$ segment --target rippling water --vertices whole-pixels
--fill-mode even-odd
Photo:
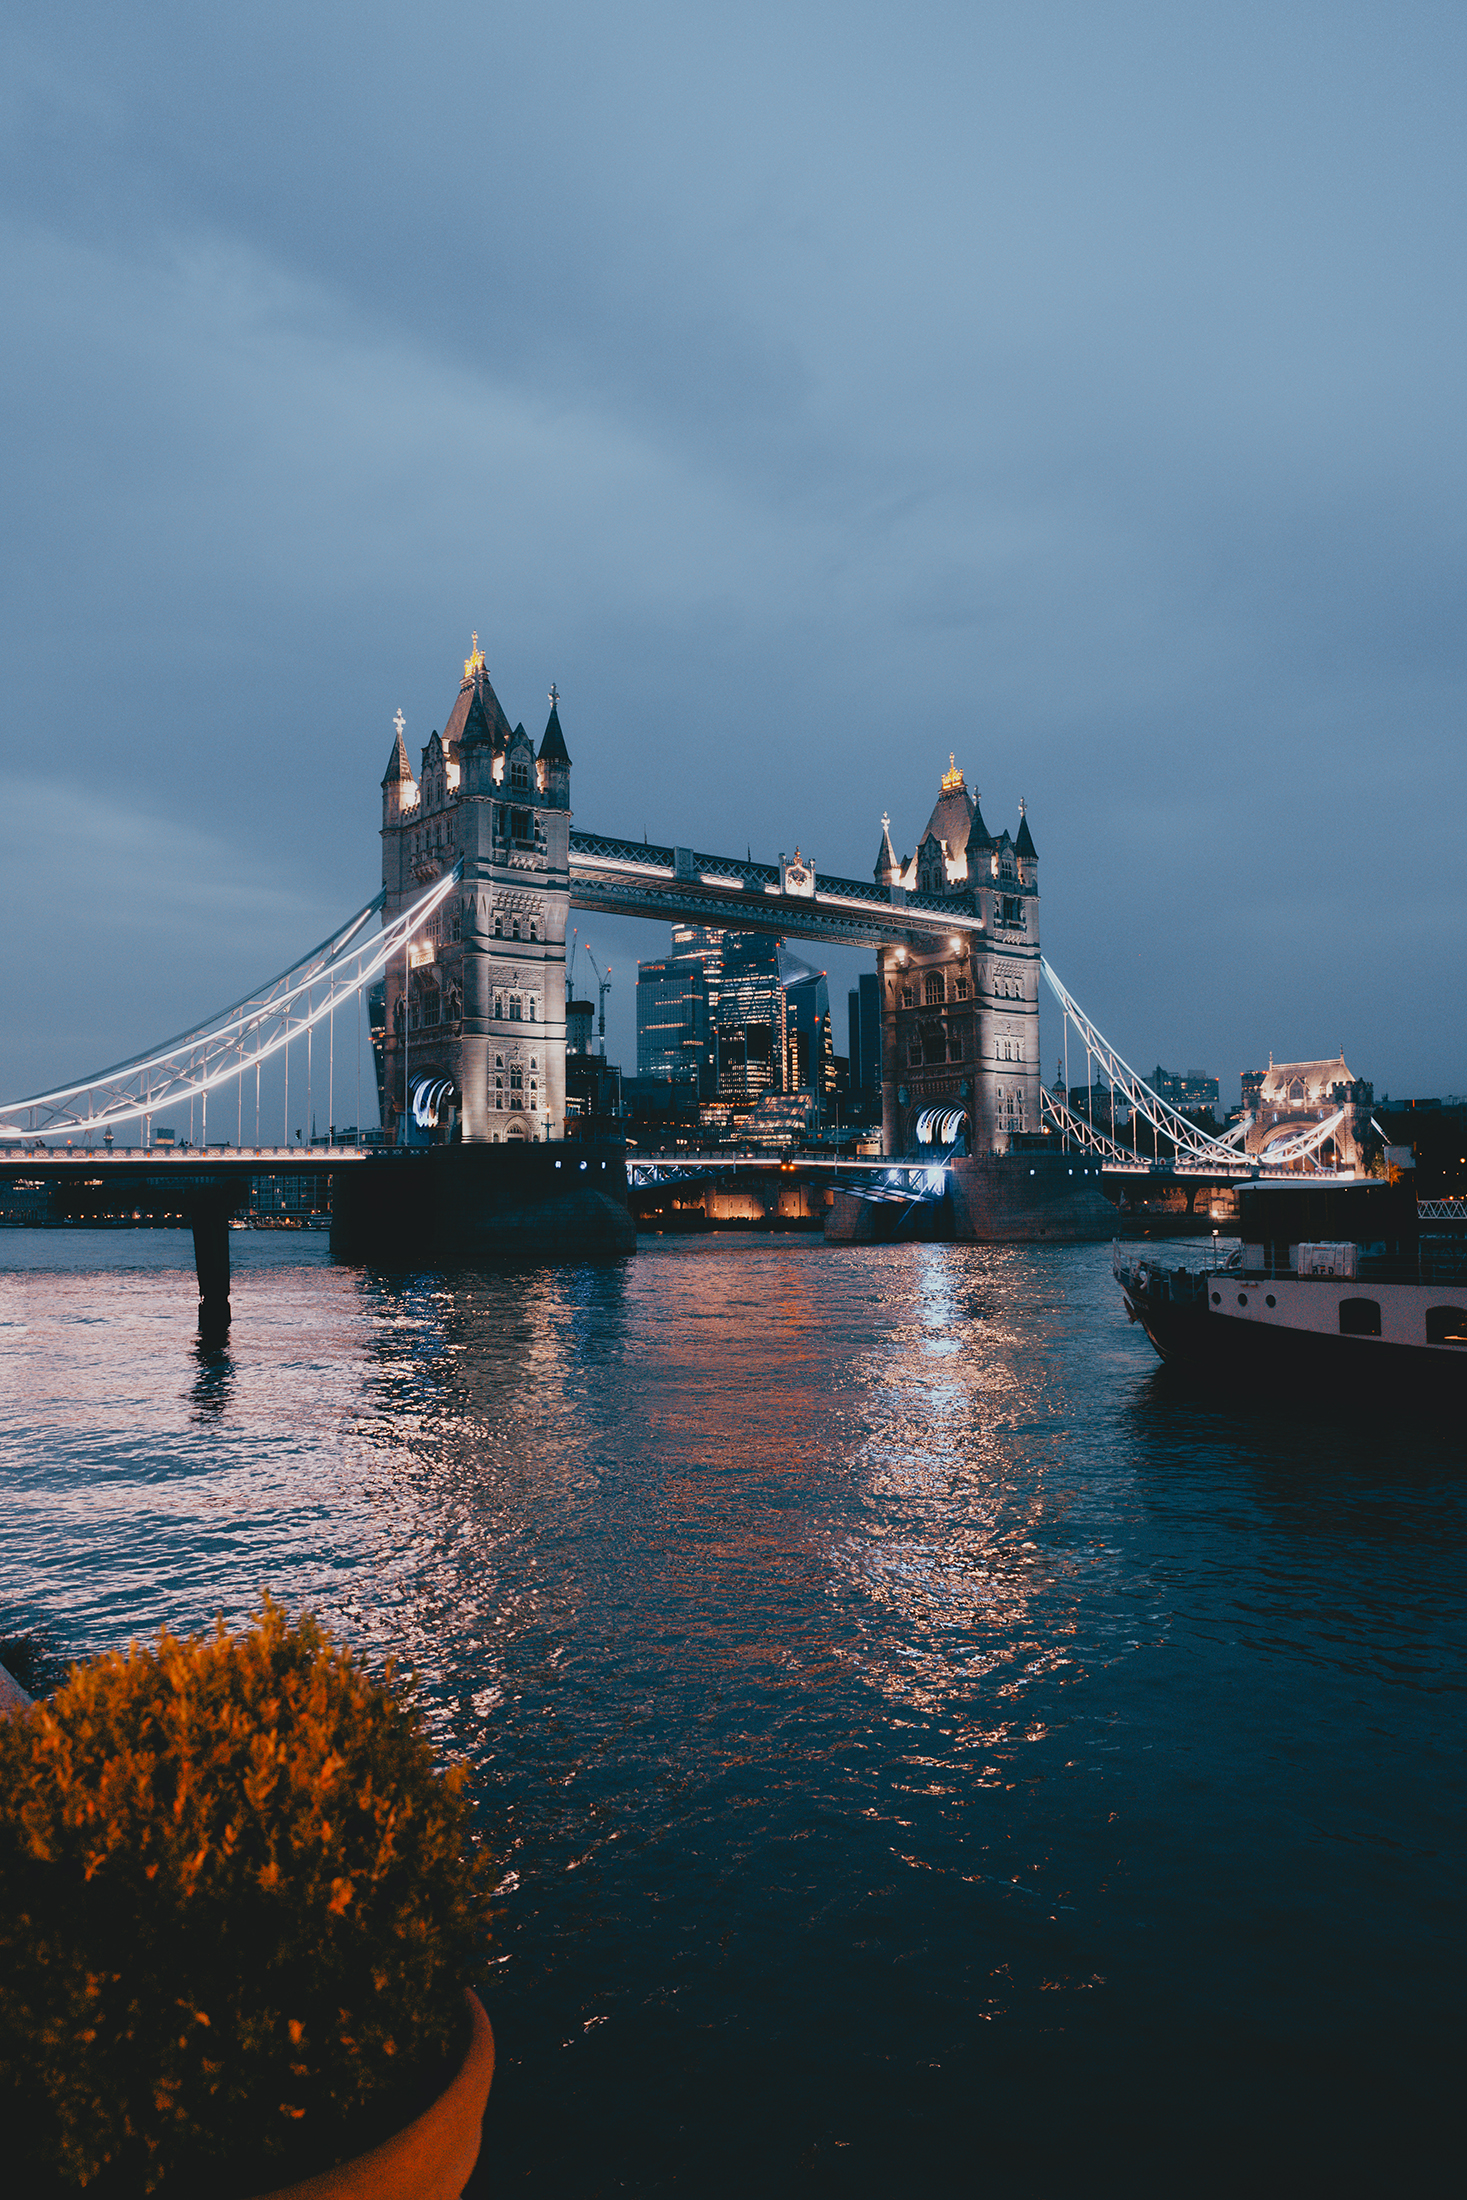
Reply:
[[[332,1267],[322,1240],[235,1233],[234,1332],[222,1352],[197,1343],[190,1241],[180,1234],[0,1233],[0,1626],[34,1633],[52,1660],[249,1609],[262,1586],[418,1669],[443,1748],[469,1755],[506,1881],[484,1989],[502,2052],[476,2190],[559,2194],[885,2191],[1204,2189],[1408,2189],[1452,2128],[1462,2034],[1464,1446],[1449,1435],[1208,1406],[1173,1388],[1120,1310],[1106,1249],[832,1248],[802,1239],[645,1240],[634,1262],[407,1279]]]

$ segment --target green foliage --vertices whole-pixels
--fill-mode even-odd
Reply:
[[[471,1859],[462,1768],[439,1776],[416,1716],[376,1683],[307,1616],[294,1627],[269,1599],[257,1623],[238,1636],[171,1637],[75,1668],[52,1699],[0,1725],[0,2066],[10,2070],[53,2177],[102,2191],[249,2192],[313,2172],[370,2146],[419,2111],[461,2044],[462,1994],[484,1927],[480,1866]]]

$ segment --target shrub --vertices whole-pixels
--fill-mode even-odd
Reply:
[[[0,1725],[0,2068],[8,2065],[49,2175],[105,2191],[248,2193],[312,2173],[375,2144],[425,2106],[463,2048],[463,1990],[484,1929],[480,1866],[469,1855],[462,1767],[439,1776],[417,1717],[371,1677],[308,1616],[293,1627],[269,1598],[257,1622],[242,1634],[175,1638],[75,1667],[52,1699]]]

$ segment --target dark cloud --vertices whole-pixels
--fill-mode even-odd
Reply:
[[[399,702],[418,742],[444,720],[473,626],[512,716],[533,722],[552,676],[563,690],[581,823],[710,846],[813,847],[823,868],[867,870],[882,809],[910,848],[953,749],[1001,823],[1026,795],[1041,849],[1046,949],[1104,1028],[1133,1056],[1214,1066],[1336,1048],[1393,1091],[1467,1086],[1451,1018],[1461,954],[1464,648],[1462,18],[1437,7],[1001,8],[572,8],[12,9],[0,45],[5,664],[14,846],[72,848],[71,816],[158,834],[157,862],[103,867],[129,918],[105,939],[13,861],[6,885],[6,1091],[87,1059],[73,1004],[94,987],[170,1028],[276,960],[283,911],[307,940],[372,886],[379,777]],[[258,911],[180,913],[174,886],[216,846]],[[657,937],[626,928],[612,1008],[617,1047],[632,1054],[630,962]]]

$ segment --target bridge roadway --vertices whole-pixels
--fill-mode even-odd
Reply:
[[[813,872],[808,887],[788,889],[789,867],[711,855],[689,849],[623,841],[572,830],[570,837],[570,899],[580,909],[864,947],[923,945],[944,936],[984,933],[983,919],[938,897]]]

